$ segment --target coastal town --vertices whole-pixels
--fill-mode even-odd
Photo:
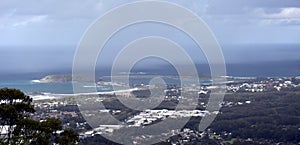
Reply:
[[[142,111],[136,111],[133,113],[123,108],[113,106],[97,111],[103,113],[108,113],[118,117],[118,116],[126,114],[121,121],[124,123],[121,125],[117,125],[103,124],[96,128],[91,128],[81,113],[79,108],[74,100],[74,96],[68,97],[59,97],[61,98],[50,97],[44,100],[40,99],[34,101],[34,105],[37,112],[33,114],[33,118],[40,120],[48,118],[59,118],[62,120],[63,126],[72,128],[80,134],[80,138],[84,140],[84,139],[99,135],[108,134],[112,134],[117,130],[127,127],[140,127],[150,125],[168,118],[178,119],[179,118],[198,118],[198,120],[207,115],[214,114],[222,114],[222,111],[208,112],[210,111],[205,110],[208,97],[212,89],[216,89],[218,86],[204,85],[199,87],[198,93],[199,97],[199,102],[198,107],[194,110],[175,110],[174,108],[167,106],[162,106],[158,108],[150,109]],[[230,78],[226,86],[226,94],[250,93],[278,92],[287,91],[300,91],[300,77],[284,77],[282,78],[237,78]],[[171,142],[175,142],[179,143],[190,142],[190,136],[192,136],[200,138],[207,136],[218,139],[220,135],[211,130],[203,132],[187,128],[183,128],[182,130],[173,130],[172,133],[180,134],[181,140],[174,141],[168,140]],[[183,99],[189,99],[185,96],[181,96],[182,88],[175,84],[169,84],[166,90],[164,90],[165,96],[164,101],[168,103],[177,103]],[[225,100],[219,104],[223,107],[228,107],[241,106],[256,103],[256,99],[246,98],[238,100]],[[99,97],[100,102],[111,102],[116,101],[112,98],[115,94],[107,93],[109,94],[102,93]],[[130,93],[135,94],[145,91],[145,86],[137,84],[135,89]],[[226,136],[230,133],[224,132]]]

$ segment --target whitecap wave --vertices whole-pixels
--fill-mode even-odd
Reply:
[[[39,80],[31,80],[32,83],[41,83],[41,81]]]
[[[49,100],[55,99],[58,97],[47,95],[32,95],[34,96],[29,96],[34,100],[44,100],[51,99]]]
[[[88,86],[86,85],[82,87],[87,88],[91,88],[96,87],[98,86]]]

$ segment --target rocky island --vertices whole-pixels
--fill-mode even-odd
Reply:
[[[38,81],[48,83],[51,82],[71,82],[72,80],[72,75],[50,75],[46,76]]]
[[[88,82],[95,81],[95,80],[94,80],[89,77],[85,75],[77,75],[73,76],[72,74],[64,74],[60,75],[48,75],[44,77],[37,81],[40,82],[45,83],[49,83],[54,82],[52,83],[68,82],[73,82],[71,81],[80,82]],[[101,79],[97,79],[96,78],[96,82],[102,81]]]

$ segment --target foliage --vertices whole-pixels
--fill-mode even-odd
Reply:
[[[75,145],[76,142],[79,142],[79,138],[77,133],[71,129],[67,129],[62,133],[61,133],[59,138],[56,139],[56,143],[63,145]]]
[[[218,115],[214,122],[210,126],[211,129],[218,134],[223,134],[224,132],[231,133],[231,137],[236,138],[247,140],[249,138],[255,141],[259,141],[260,140],[273,142],[296,143],[300,142],[300,133],[299,129],[300,125],[300,107],[299,105],[300,101],[299,92],[269,92],[265,93],[257,93],[253,94],[249,93],[239,93],[225,96],[225,101],[234,102],[243,102],[247,100],[252,100],[251,104],[236,105],[231,107],[223,107],[221,110],[222,113]],[[239,142],[243,142],[240,139]]]
[[[21,119],[29,116],[29,114],[34,112],[34,107],[35,106],[31,105],[32,99],[28,96],[26,96],[23,92],[19,91],[21,90],[4,88],[5,89],[0,89],[0,103],[1,101],[0,108],[0,125],[2,128],[0,131],[3,132],[6,127],[3,126],[7,126],[7,134],[6,135],[4,141],[5,139],[6,144],[10,144],[12,137],[12,133],[14,129],[14,125],[16,125]]]
[[[1,132],[3,132],[4,126],[7,126],[7,131],[6,135],[2,136],[1,135],[0,144],[13,145],[17,144],[20,145],[24,145],[28,144],[35,145],[42,145],[40,144],[46,145],[55,142],[62,145],[72,145],[80,141],[77,133],[70,129],[66,129],[60,134],[56,133],[62,130],[61,123],[59,119],[52,118],[46,119],[48,120],[40,121],[34,120],[30,118],[30,113],[34,113],[34,106],[30,104],[32,103],[32,99],[19,90],[13,89],[3,88],[5,89],[0,89],[0,103],[1,101],[0,108],[0,129],[2,128]]]

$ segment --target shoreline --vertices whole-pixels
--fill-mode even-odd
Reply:
[[[73,97],[80,96],[97,95],[112,95],[116,93],[128,93],[133,91],[140,90],[139,88],[133,88],[131,89],[122,90],[112,91],[97,92],[81,93],[65,94],[48,93],[41,93],[36,95],[28,94],[27,95],[31,97],[34,100],[40,100],[55,99],[63,97]]]

